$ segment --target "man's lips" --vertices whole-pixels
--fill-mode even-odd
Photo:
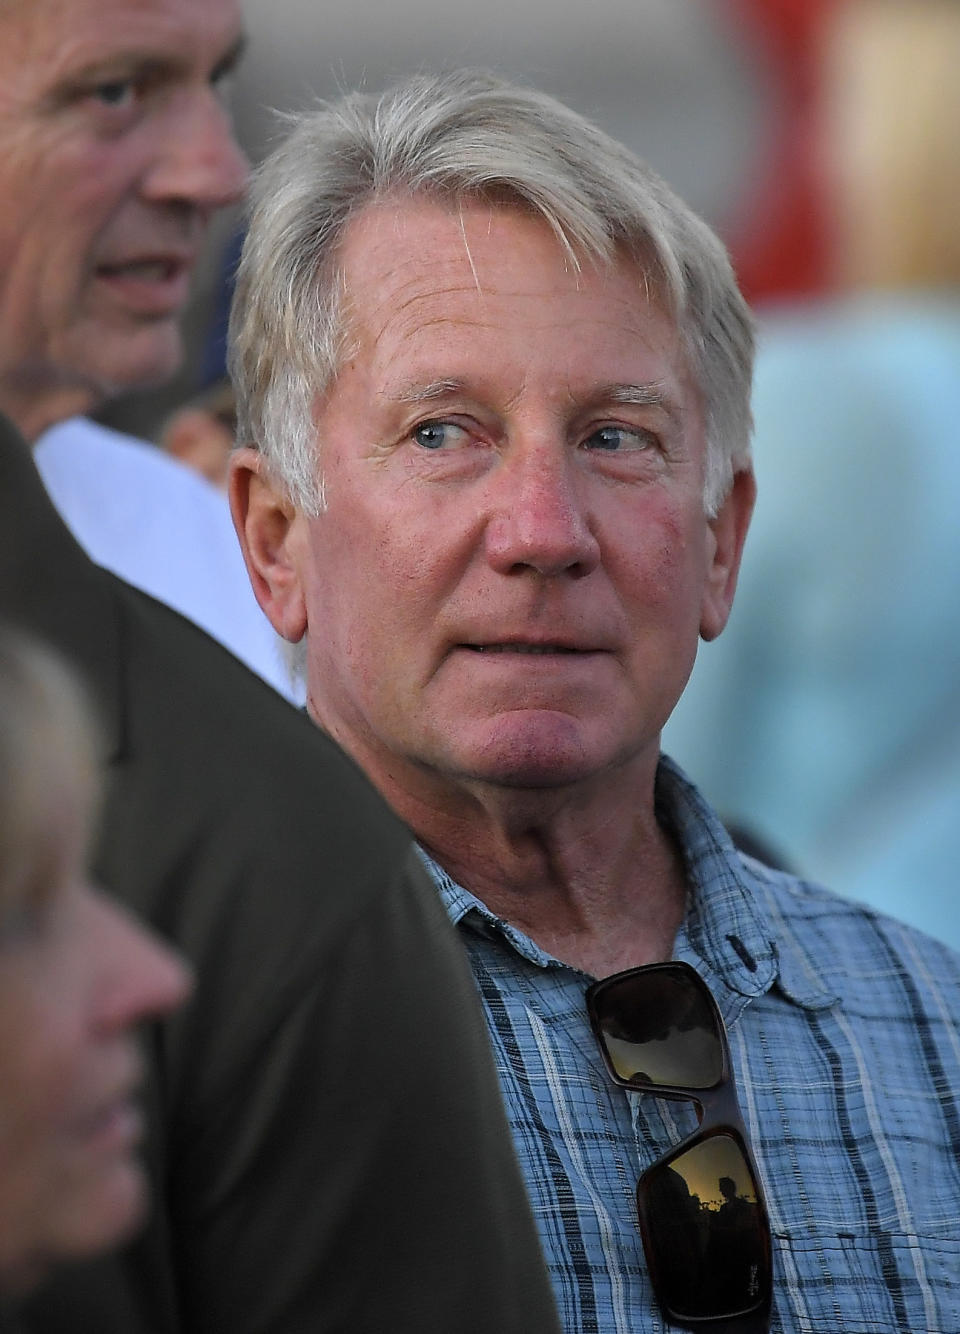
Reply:
[[[179,311],[185,303],[189,294],[190,277],[194,266],[194,255],[158,254],[102,263],[96,266],[96,276],[106,283],[123,304],[137,313],[148,315],[164,315]]]
[[[541,661],[570,662],[605,656],[617,650],[613,640],[600,634],[588,638],[581,633],[559,634],[554,638],[505,634],[502,638],[491,634],[489,638],[484,634],[472,634],[451,646],[452,652],[462,652],[487,661],[506,660],[521,658],[535,658]]]
[[[541,656],[554,655],[572,655],[592,653],[601,650],[546,643],[506,643],[473,644],[467,643],[459,647],[481,654],[515,654]]]

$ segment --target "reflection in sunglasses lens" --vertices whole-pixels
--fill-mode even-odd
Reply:
[[[655,972],[621,980],[599,994],[595,1002],[606,1049],[618,1075],[639,1087],[672,1086],[699,1089],[714,1087],[722,1078],[723,1058],[716,1017],[706,996],[684,979]]]
[[[715,1134],[645,1173],[638,1188],[638,1204],[651,1262],[665,1304],[679,1319],[701,1319],[712,1316],[731,1316],[755,1309],[764,1297],[767,1269],[765,1228],[755,1180],[739,1143],[731,1135]]]

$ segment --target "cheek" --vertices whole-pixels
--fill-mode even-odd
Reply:
[[[141,224],[130,218],[129,209],[137,194],[137,165],[130,162],[115,147],[71,154],[45,192],[45,206],[37,221],[51,265],[48,295],[59,289],[59,299],[66,301],[81,295],[98,259],[107,251],[115,250],[121,254],[132,238],[139,238]]]
[[[339,501],[314,523],[306,571],[317,622],[343,620],[353,625],[355,637],[383,637],[389,627],[401,632],[405,626],[415,626],[434,614],[445,585],[444,571],[449,568],[447,533],[449,526],[442,513],[427,516],[406,504],[403,486],[382,496]]]
[[[16,1039],[8,1033],[0,1051],[3,1080],[0,1096],[0,1178],[3,1182],[3,1196],[20,1214],[44,1207],[48,1192],[55,1191],[65,1172],[65,1136],[71,1115],[77,1106],[82,1069],[77,1044],[56,1028],[51,1029],[48,1016],[35,1016],[28,1027],[23,1027]]]
[[[0,1060],[5,1075],[4,1084],[24,1113],[22,1119],[25,1123],[29,1117],[46,1126],[51,1126],[64,1119],[77,1093],[83,1069],[80,1035],[70,1016],[37,1007],[15,1037],[5,1044]],[[16,1071],[16,1082],[6,1080],[6,1070]]]
[[[618,544],[618,550],[629,553],[618,580],[629,592],[628,600],[661,610],[670,621],[698,623],[701,594],[706,564],[706,536],[709,531],[701,511],[692,512],[662,495],[650,499],[640,512],[634,512],[630,517],[631,538]]]
[[[76,148],[69,151],[55,150],[35,157],[34,162],[44,163],[39,176],[32,172],[26,197],[30,206],[29,229],[37,240],[56,257],[86,254],[100,230],[104,227],[125,192],[124,173],[118,175],[113,153]]]

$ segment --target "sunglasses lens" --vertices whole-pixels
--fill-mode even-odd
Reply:
[[[707,993],[691,970],[681,972],[674,966],[628,974],[596,987],[591,1001],[596,1028],[616,1073],[639,1089],[672,1086],[694,1089],[712,1088],[722,1080],[723,1052],[718,1022]]]
[[[770,1288],[770,1261],[767,1223],[757,1184],[740,1143],[727,1133],[717,1133],[644,1173],[638,1188],[638,1205],[649,1267],[661,1303],[676,1320],[698,1320],[744,1314],[767,1304]]]

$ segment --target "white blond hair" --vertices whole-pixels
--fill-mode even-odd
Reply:
[[[293,119],[291,133],[256,172],[231,321],[229,364],[238,395],[238,441],[259,448],[272,474],[301,509],[317,514],[324,504],[312,408],[335,376],[345,348],[344,277],[337,260],[346,228],[362,209],[389,194],[432,198],[455,205],[470,198],[522,208],[544,218],[576,265],[633,259],[678,323],[703,401],[708,429],[704,506],[713,515],[750,455],[750,391],[754,337],[752,320],[720,240],[643,161],[588,121],[548,96],[477,71],[450,74],[415,76],[380,96],[353,93]]]

